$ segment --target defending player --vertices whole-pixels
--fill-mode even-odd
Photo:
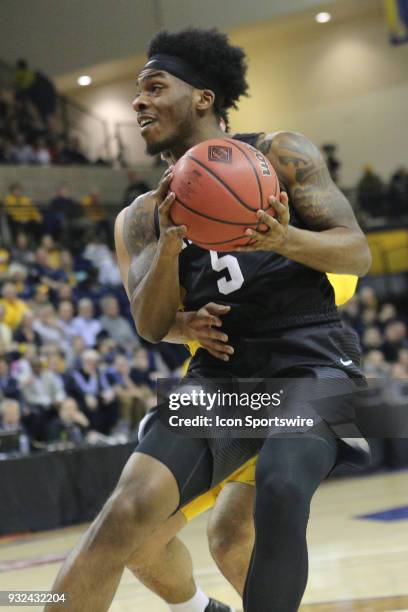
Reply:
[[[117,251],[122,265],[129,266],[129,291],[132,313],[140,335],[156,343],[166,337],[178,312],[181,284],[186,292],[183,302],[189,311],[208,303],[220,301],[231,308],[223,318],[223,330],[234,350],[222,363],[207,351],[198,350],[188,370],[199,378],[295,376],[318,378],[329,376],[341,381],[360,376],[358,345],[354,333],[342,327],[326,272],[361,275],[367,272],[371,260],[367,243],[345,198],[332,182],[318,150],[302,135],[284,132],[268,136],[261,134],[243,135],[239,138],[263,150],[273,164],[291,200],[283,194],[280,201],[270,199],[278,218],[261,218],[271,229],[265,236],[255,234],[257,252],[232,253],[233,269],[226,270],[232,275],[238,268],[245,282],[227,295],[219,295],[220,266],[212,268],[210,253],[192,245],[183,249],[184,228],[172,227],[168,214],[175,195],[167,192],[172,172],[167,173],[158,190],[140,197],[117,219],[116,236],[125,246]],[[284,437],[269,436],[265,441],[247,439],[215,440],[180,438],[156,420],[123,471],[116,489],[63,567],[53,589],[67,593],[66,610],[107,610],[128,559],[177,509],[222,480],[259,450],[256,472],[255,544],[245,587],[244,602],[246,612],[292,612],[298,608],[307,580],[306,530],[311,498],[319,485],[339,462],[360,460],[368,448],[356,449],[335,437],[336,423],[340,417],[335,401],[319,404],[320,423],[312,430]],[[244,53],[216,31],[199,30],[157,35],[149,48],[149,61],[139,75],[140,91],[133,105],[150,155],[168,149],[175,160],[197,142],[222,136],[217,120],[246,92]],[[200,269],[200,280],[192,272]]]

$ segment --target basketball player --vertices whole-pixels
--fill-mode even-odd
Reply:
[[[318,149],[303,136],[287,132],[269,134],[248,134],[235,137],[262,150],[275,168],[291,200],[283,193],[280,200],[270,199],[277,218],[259,217],[270,228],[266,235],[252,234],[254,252],[232,253],[227,261],[193,245],[183,248],[186,228],[173,226],[168,215],[175,195],[168,191],[172,176],[170,168],[157,190],[141,196],[116,219],[115,236],[122,275],[128,269],[127,286],[132,312],[139,334],[155,343],[173,334],[181,338],[184,330],[178,320],[181,286],[186,311],[195,311],[211,301],[226,306],[222,320],[223,340],[231,347],[220,361],[214,354],[218,349],[198,350],[190,365],[188,374],[197,380],[246,377],[267,378],[281,377],[332,378],[342,381],[361,376],[356,335],[342,327],[334,302],[334,294],[325,273],[364,275],[372,262],[368,247],[347,200],[331,181]],[[336,437],[336,422],[354,421],[332,398],[315,407],[320,419],[311,430],[277,436],[272,433],[265,439],[191,439],[175,435],[156,417],[127,464],[113,494],[63,566],[53,589],[67,594],[66,610],[98,612],[109,608],[126,562],[178,509],[223,480],[258,452],[254,517],[256,537],[244,592],[245,612],[292,612],[298,609],[307,581],[306,531],[311,499],[318,486],[338,463],[363,461],[368,451],[367,445],[352,446]],[[229,44],[227,37],[214,30],[187,30],[176,34],[160,33],[151,42],[148,61],[138,78],[140,91],[133,103],[149,155],[169,150],[175,162],[189,147],[208,139],[224,137],[217,121],[247,92],[244,51]],[[227,292],[221,293],[225,283],[216,282],[225,277],[230,281]],[[220,322],[214,316],[212,326],[216,332]]]

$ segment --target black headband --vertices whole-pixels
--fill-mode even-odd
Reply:
[[[152,70],[163,70],[198,89],[210,89],[215,93],[217,100],[217,106],[219,106],[222,101],[223,97],[216,85],[208,79],[197,74],[196,70],[187,62],[179,57],[165,54],[157,54],[149,58],[142,70],[143,71],[147,69]]]

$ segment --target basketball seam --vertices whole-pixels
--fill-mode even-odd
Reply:
[[[263,208],[263,192],[261,182],[257,173],[257,170],[251,159],[243,149],[231,139],[232,140],[228,140],[229,143],[237,148],[246,158],[249,162],[254,172],[255,176],[258,186],[260,194],[260,206],[262,210]]]
[[[253,212],[257,212],[258,208],[253,208],[247,204],[226,184],[222,178],[217,175],[214,171],[209,168],[203,163],[190,154],[186,157],[192,160],[204,169],[224,186],[225,189],[229,191],[244,208]]]
[[[252,226],[258,226],[259,222],[260,221],[256,221],[252,223],[235,222],[217,218],[211,216],[196,210],[192,208],[187,205],[176,195],[175,201],[176,201],[182,206],[191,212],[197,215],[205,218],[212,221],[225,224],[235,225],[247,227]]]

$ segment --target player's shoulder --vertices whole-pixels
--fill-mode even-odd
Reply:
[[[290,148],[300,152],[311,152],[311,149],[315,150],[317,148],[313,144],[305,135],[300,132],[285,130],[279,130],[281,131],[269,132],[264,132],[260,134],[257,145],[260,151],[267,155],[271,153],[276,152],[285,147],[290,147]]]

